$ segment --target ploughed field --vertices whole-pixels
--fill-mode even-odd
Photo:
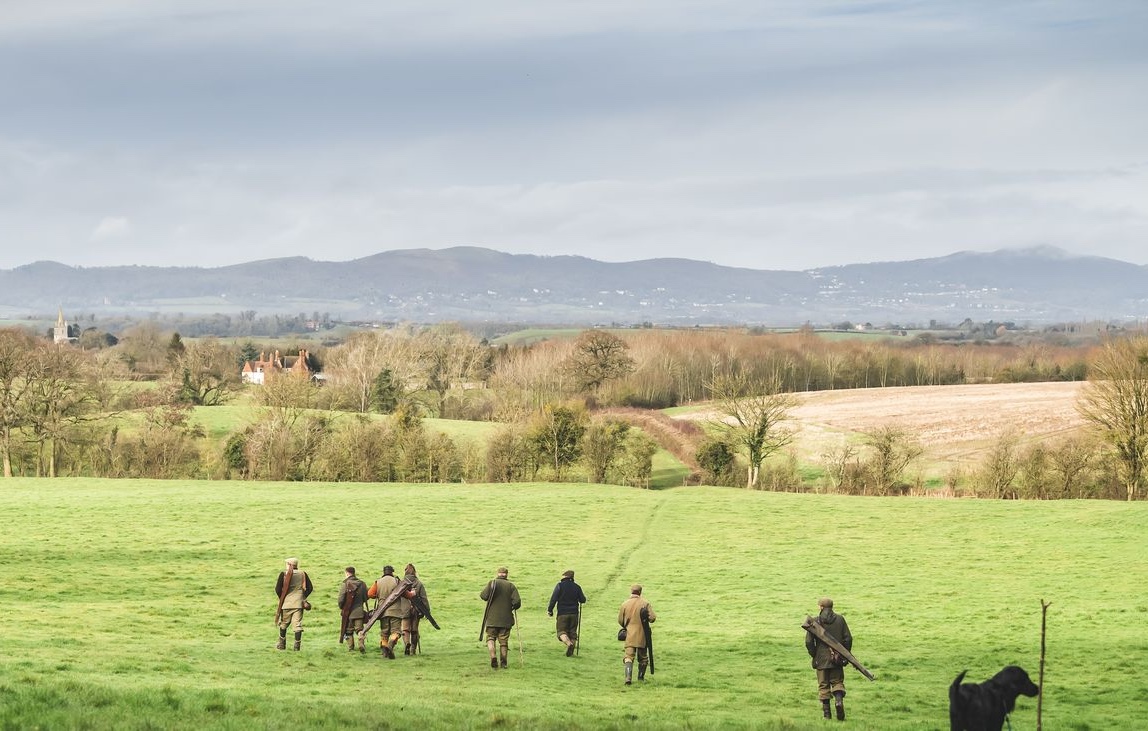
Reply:
[[[1128,729],[1141,727],[1148,702],[1147,625],[1146,503],[1054,501],[1036,502],[798,495],[703,487],[651,491],[595,485],[387,485],[12,479],[0,482],[0,602],[5,616],[0,641],[0,728],[94,729],[197,728],[681,728],[824,729],[800,624],[820,595],[831,594],[855,633],[854,653],[876,674],[876,683],[847,670],[850,729],[937,729],[947,727],[947,686],[962,669],[978,681],[1015,662],[1038,675],[1041,599],[1050,601],[1044,726],[1049,729]],[[442,631],[424,625],[422,656],[393,660],[347,653],[337,641],[336,591],[347,563],[371,581],[385,562],[399,566],[416,564]],[[523,598],[509,671],[491,671],[478,632],[483,605],[477,595],[499,564],[507,564]],[[656,675],[624,689],[615,615],[632,582],[642,582],[655,609]],[[301,653],[274,650],[274,581],[285,557],[295,555],[316,584]],[[566,658],[544,609],[554,584],[571,567],[588,595],[579,657]],[[1012,727],[1035,727],[1036,699],[1021,698]]]
[[[952,466],[976,466],[994,442],[1011,429],[1016,432],[1022,444],[1070,435],[1085,425],[1075,407],[1084,382],[1053,382],[1041,383],[985,384],[832,390],[796,394],[797,404],[785,426],[796,430],[794,446],[802,462],[816,462],[824,452],[845,443],[858,443],[861,433],[885,426],[901,427],[921,444],[925,451],[915,469],[940,477]],[[677,418],[703,421],[721,419],[710,405],[676,411]]]

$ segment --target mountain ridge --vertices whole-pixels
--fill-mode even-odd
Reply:
[[[263,314],[322,311],[340,318],[427,321],[456,320],[525,322],[790,325],[805,322],[920,322],[936,319],[1053,322],[1086,319],[1136,319],[1148,317],[1148,267],[1105,257],[1075,254],[1050,246],[980,252],[962,250],[942,257],[838,265],[797,271],[749,269],[678,257],[609,262],[573,255],[512,254],[482,247],[462,246],[439,249],[418,248],[384,251],[344,262],[317,260],[302,256],[265,259],[215,267],[170,267],[131,265],[80,267],[44,260],[0,272],[0,309],[7,313],[55,312],[58,306],[74,312],[230,312],[254,310]]]

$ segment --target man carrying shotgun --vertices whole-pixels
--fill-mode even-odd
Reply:
[[[348,645],[349,651],[355,651],[355,638],[358,637],[358,646],[360,653],[365,653],[365,640],[363,629],[365,614],[365,605],[367,598],[367,589],[365,583],[357,577],[354,566],[348,566],[345,570],[345,580],[341,583],[337,601],[341,612],[340,643],[349,640]]]
[[[499,567],[496,578],[489,582],[480,593],[480,599],[486,602],[482,629],[485,633],[491,668],[508,668],[509,639],[511,628],[515,626],[515,612],[521,605],[519,593],[516,586],[508,580],[508,567]],[[496,642],[499,650],[499,654],[496,658]]]
[[[639,584],[633,584],[630,589],[630,597],[621,605],[617,621],[624,631],[618,638],[624,640],[624,684],[628,686],[632,683],[633,664],[636,657],[639,665],[639,680],[643,682],[648,667],[652,669],[653,665],[651,624],[657,619],[651,604],[642,597],[643,587]]]
[[[389,659],[395,659],[394,647],[403,635],[402,624],[405,612],[401,601],[395,601],[383,611],[382,617],[378,620],[380,631],[380,650],[382,655]],[[387,598],[399,584],[399,579],[394,576],[394,567],[386,564],[383,568],[383,573],[368,590],[368,596],[381,602]]]
[[[566,657],[573,656],[578,639],[580,610],[580,605],[587,601],[582,589],[574,580],[574,570],[566,570],[553,591],[547,609],[548,615],[553,617],[556,606],[559,613],[556,622],[556,628],[558,639],[566,645]]]
[[[278,575],[275,590],[278,597],[278,603],[275,620],[279,630],[279,638],[275,649],[282,650],[286,649],[286,632],[289,625],[294,627],[294,650],[301,650],[302,623],[304,609],[311,609],[307,597],[313,592],[313,586],[307,574],[298,570],[299,558],[287,558],[285,562],[285,570]]]
[[[411,562],[405,566],[403,580],[409,584],[409,588],[399,601],[403,618],[401,624],[404,643],[404,655],[416,655],[420,650],[420,635],[419,628],[420,620],[423,615],[417,605],[424,607],[429,611],[429,601],[423,582],[418,578],[416,568]]]
[[[813,631],[807,631],[805,638],[805,647],[812,660],[811,665],[816,670],[818,685],[818,693],[824,719],[831,719],[830,702],[834,702],[837,720],[846,720],[843,700],[846,694],[843,667],[847,662],[847,658],[842,656],[829,644],[819,639]],[[833,611],[833,600],[827,596],[818,600],[819,614],[814,620],[828,638],[837,642],[847,651],[852,651],[853,638],[844,617]]]

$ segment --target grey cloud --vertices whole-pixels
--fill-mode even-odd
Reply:
[[[1130,1],[894,2],[699,0],[590,0],[581,3],[347,2],[338,6],[295,0],[58,1],[16,4],[0,34],[0,230],[26,244],[0,253],[0,267],[25,263],[29,256],[79,263],[218,263],[299,254],[347,259],[397,247],[472,244],[532,253],[576,253],[610,259],[686,256],[742,265],[787,268],[1053,241],[1069,248],[1143,257],[1148,101],[1133,93],[1144,79],[1148,5]]]

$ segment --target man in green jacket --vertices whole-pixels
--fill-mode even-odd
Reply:
[[[504,670],[508,667],[509,638],[511,629],[515,624],[515,612],[521,605],[519,593],[515,584],[508,580],[508,567],[499,567],[496,578],[487,583],[479,596],[487,604],[484,616],[484,629],[489,652],[491,668],[497,668],[501,665]],[[499,655],[496,659],[495,648],[497,642],[499,650]]]
[[[345,578],[340,586],[337,603],[342,616],[346,616],[347,620],[344,637],[340,640],[348,640],[348,649],[353,652],[356,644],[354,639],[358,638],[358,645],[360,653],[365,653],[365,638],[363,632],[365,613],[365,603],[367,599],[367,588],[364,582],[357,577],[354,566],[348,566],[345,570]]]
[[[640,584],[635,584],[630,587],[631,595],[621,606],[618,617],[619,624],[625,629],[624,666],[625,685],[631,685],[633,665],[636,656],[639,664],[639,680],[644,680],[649,661],[647,653],[648,641],[642,619],[643,612],[651,624],[657,619],[650,603],[641,596],[643,588]]]
[[[810,633],[806,632],[805,645],[817,675],[819,699],[822,706],[823,719],[831,719],[830,700],[834,700],[837,720],[845,720],[843,701],[845,693],[843,665],[847,663],[833,649]],[[819,614],[816,620],[830,637],[838,641],[847,650],[851,651],[853,639],[844,617],[833,612],[833,599],[824,597],[818,600]]]

